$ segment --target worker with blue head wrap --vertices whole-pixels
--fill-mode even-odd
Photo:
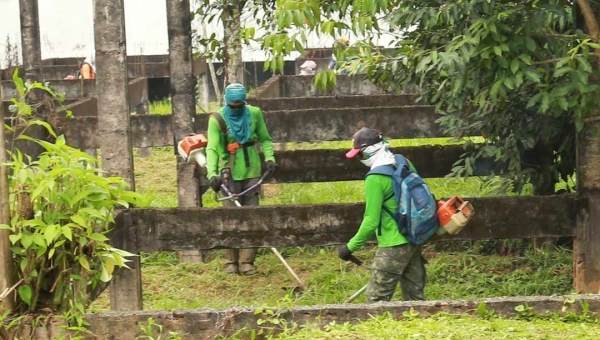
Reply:
[[[275,161],[271,137],[266,127],[261,110],[257,107],[249,105],[246,100],[247,91],[242,84],[234,83],[227,86],[224,92],[225,105],[218,112],[211,115],[208,122],[207,167],[207,176],[214,191],[220,192],[223,181],[222,174],[223,169],[228,169],[231,173],[231,181],[229,181],[229,189],[234,193],[239,193],[256,184],[262,175],[262,168],[257,145],[262,150],[267,170],[273,172],[278,168]],[[252,275],[256,273],[256,268],[254,261],[256,254],[256,249],[227,249],[225,254],[226,262],[226,273],[231,274],[240,273],[244,275]],[[243,205],[259,205],[259,194],[257,189],[240,197],[238,201]],[[226,200],[223,205],[234,205],[232,201]]]

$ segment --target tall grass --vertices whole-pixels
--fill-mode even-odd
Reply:
[[[170,97],[169,99],[162,99],[164,100],[150,102],[149,107],[149,114],[158,114],[165,115],[172,114],[172,105]],[[197,104],[196,107],[196,112],[199,113],[213,112],[219,109],[218,102],[210,102],[208,108],[204,108]]]

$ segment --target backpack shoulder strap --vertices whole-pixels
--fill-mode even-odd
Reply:
[[[393,177],[395,170],[396,169],[392,166],[388,165],[384,166],[379,166],[374,168],[369,171],[365,177],[365,178],[370,175],[375,174],[385,175],[388,176]]]
[[[221,131],[224,133],[228,133],[228,131],[226,123],[223,118],[218,112],[215,112],[210,114],[210,116],[214,118],[218,123]]]

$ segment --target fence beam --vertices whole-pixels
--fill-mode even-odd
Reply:
[[[268,206],[206,209],[201,208],[143,209],[133,209],[122,211],[117,217],[116,227],[111,236],[111,241],[117,247],[125,247],[130,251],[142,251],[261,247],[312,246],[322,246],[347,242],[356,232],[362,219],[364,203],[287,206]],[[574,235],[576,209],[574,195],[498,197],[470,199],[477,211],[469,226],[451,239],[458,240],[501,239],[570,236]]]
[[[434,107],[424,106],[406,106],[401,107],[352,108],[338,109],[311,109],[291,111],[281,111],[265,112],[264,116],[272,137],[275,142],[348,141],[361,124],[377,129],[385,133],[386,138],[391,139],[426,138],[445,137],[435,121],[439,116],[434,111]],[[135,115],[130,117],[131,122],[132,136],[136,147],[152,147],[173,145],[174,137],[172,125],[173,115]],[[72,145],[80,147],[85,144],[86,148],[98,143],[93,136],[97,128],[97,117],[91,116],[59,119],[56,124],[65,134],[67,139]],[[206,132],[208,118],[208,114],[199,114],[194,117],[195,123],[195,132]]]

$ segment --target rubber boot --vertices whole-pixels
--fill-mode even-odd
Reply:
[[[227,274],[232,275],[236,274],[239,272],[238,263],[239,253],[239,249],[226,249],[225,252],[225,260],[226,258],[225,266],[225,270]]]
[[[256,274],[256,268],[254,262],[256,256],[257,250],[255,247],[250,249],[240,249],[239,253],[240,265],[240,273],[243,275],[250,276]]]

